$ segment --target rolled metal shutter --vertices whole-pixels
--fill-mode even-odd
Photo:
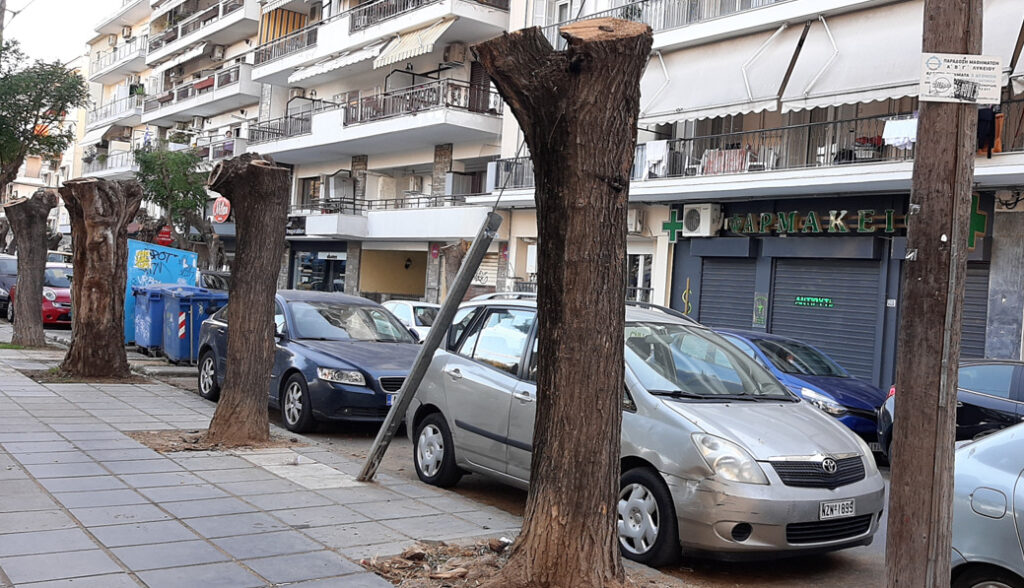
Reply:
[[[775,265],[772,299],[770,305],[770,332],[805,342],[823,351],[856,377],[875,383],[875,367],[880,359],[876,354],[877,321],[885,303],[879,298],[879,263],[875,261],[829,259],[825,260],[779,259]]]
[[[967,267],[962,317],[961,358],[983,358],[985,353],[990,265],[981,263],[970,263]]]
[[[756,260],[744,258],[703,258],[699,311],[699,322],[712,327],[747,329],[752,328],[755,287]]]

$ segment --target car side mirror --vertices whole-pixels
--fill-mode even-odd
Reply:
[[[421,343],[423,342],[420,338],[419,334],[413,329],[411,327],[407,327],[407,330],[409,333],[417,343]]]

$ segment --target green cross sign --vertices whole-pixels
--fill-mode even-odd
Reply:
[[[663,230],[669,234],[669,241],[674,244],[677,241],[678,233],[684,229],[684,223],[678,219],[678,211],[674,209],[670,211],[670,220],[663,223]]]
[[[968,246],[969,250],[974,250],[976,245],[976,238],[979,236],[983,238],[987,232],[987,224],[988,216],[986,212],[980,210],[980,200],[978,194],[972,195],[972,204],[969,228],[968,237]]]

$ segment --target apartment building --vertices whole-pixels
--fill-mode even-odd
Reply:
[[[924,0],[648,0],[611,4],[539,0],[514,7],[511,21],[540,26],[557,47],[559,26],[582,17],[611,16],[646,22],[654,31],[654,48],[642,85],[640,130],[631,186],[630,296],[665,302],[709,325],[784,334],[821,347],[857,376],[887,386],[894,378],[901,277],[906,255],[906,223],[915,149]],[[964,319],[963,356],[1021,357],[1023,301],[1020,284],[1024,261],[1024,175],[1024,65],[1020,53],[1024,15],[1018,0],[985,0],[983,54],[1002,58],[1004,91],[1002,104],[978,106],[987,149],[977,155]],[[508,115],[500,160],[490,165],[490,196],[470,199],[476,203],[493,202],[503,186],[502,206],[513,206],[509,272],[528,288],[534,239],[532,173],[528,158],[514,158],[521,135]]]

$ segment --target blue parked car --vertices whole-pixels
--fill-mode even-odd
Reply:
[[[768,369],[788,388],[826,413],[836,418],[868,442],[873,451],[881,451],[877,439],[877,410],[885,400],[886,394],[880,389],[866,382],[850,376],[848,372],[819,350],[807,344],[788,338],[770,334],[732,330],[718,330],[717,332]]]
[[[420,347],[411,332],[385,308],[369,300],[343,294],[306,291],[279,291],[276,296],[277,346],[268,392],[268,403],[272,407],[280,409],[285,426],[295,432],[310,431],[321,420],[337,420],[382,422],[409,372]],[[228,326],[226,306],[204,322],[200,330],[198,376],[200,396],[212,400],[218,399],[226,368]]]

